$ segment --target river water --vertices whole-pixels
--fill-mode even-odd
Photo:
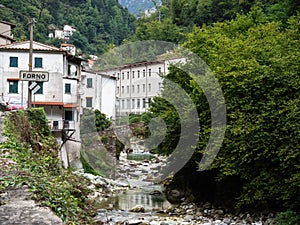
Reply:
[[[154,183],[155,177],[158,173],[159,169],[164,163],[166,159],[162,157],[155,156],[145,151],[142,146],[134,146],[132,153],[122,153],[116,167],[116,172],[117,176],[115,181],[124,187],[114,192],[105,200],[101,202],[99,211],[95,221],[104,224],[129,224],[133,225],[137,224],[144,225],[172,225],[189,224],[212,225],[242,225],[246,224],[257,225],[263,225],[259,219],[254,220],[247,218],[236,217],[222,213],[222,215],[217,215],[217,210],[214,211],[206,209],[205,210],[198,208],[195,204],[191,203],[175,207],[170,204],[163,193],[163,188],[161,185]],[[134,212],[137,207],[139,212]],[[180,212],[174,214],[169,212]]]

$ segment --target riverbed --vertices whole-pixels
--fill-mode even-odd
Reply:
[[[215,208],[209,203],[200,206],[190,202],[184,202],[179,205],[173,205],[167,201],[163,186],[154,182],[159,169],[164,165],[166,158],[160,156],[149,154],[143,147],[135,146],[132,152],[128,153],[122,152],[119,160],[116,164],[115,173],[116,175],[114,179],[107,179],[100,177],[90,175],[86,175],[89,179],[94,180],[94,183],[99,183],[106,186],[109,190],[108,194],[104,197],[99,198],[99,211],[94,221],[104,224],[118,224],[165,225],[193,224],[208,225],[264,225],[273,224],[268,220],[262,216],[258,216],[254,217],[248,214],[231,215],[227,213],[222,209]]]

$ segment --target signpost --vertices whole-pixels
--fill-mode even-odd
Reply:
[[[29,89],[34,96],[34,102],[35,100],[35,95],[37,91],[41,88],[36,82],[35,82],[31,83],[31,85],[29,87]],[[35,108],[35,105],[34,106]]]

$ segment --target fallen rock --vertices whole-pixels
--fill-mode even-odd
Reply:
[[[138,205],[134,207],[129,210],[131,212],[145,212],[145,208],[143,206],[139,205]]]

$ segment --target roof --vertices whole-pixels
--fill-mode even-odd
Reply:
[[[66,43],[62,43],[61,46],[61,47],[74,46],[76,45]]]
[[[9,41],[15,42],[16,40],[10,36],[5,36],[7,35],[0,34],[0,37],[4,39],[11,40]]]
[[[10,27],[14,28],[17,26],[15,24],[5,21],[0,20],[0,23],[6,24],[12,26]]]
[[[53,52],[65,53],[67,55],[68,59],[76,63],[80,63],[82,61],[88,61],[84,59],[73,55],[69,53],[66,50],[52,46],[48,45],[38,42],[33,41],[33,46],[32,46],[34,51],[38,51]],[[3,50],[18,50],[22,51],[24,50],[28,51],[30,47],[30,41],[24,41],[22,42],[16,42],[11,44],[5,45],[0,46],[0,51]]]
[[[21,42],[18,42],[6,45],[0,46],[0,51],[1,49],[12,50],[29,50],[30,46],[30,41],[25,41]],[[33,50],[39,51],[37,50],[44,51],[48,51],[61,52],[65,52],[64,50],[51,46],[41,43],[33,41]]]
[[[65,104],[62,102],[32,102],[33,105],[37,105],[52,106],[62,106]]]
[[[48,106],[63,106],[65,108],[75,108],[79,106],[79,105],[75,103],[71,103],[55,102],[32,102],[33,105]]]
[[[108,71],[113,70],[120,70],[130,68],[136,67],[149,65],[156,64],[164,64],[165,60],[159,60],[154,61],[148,61],[136,62],[132,63],[119,66],[114,67],[101,70],[96,71],[99,72],[99,73]]]

